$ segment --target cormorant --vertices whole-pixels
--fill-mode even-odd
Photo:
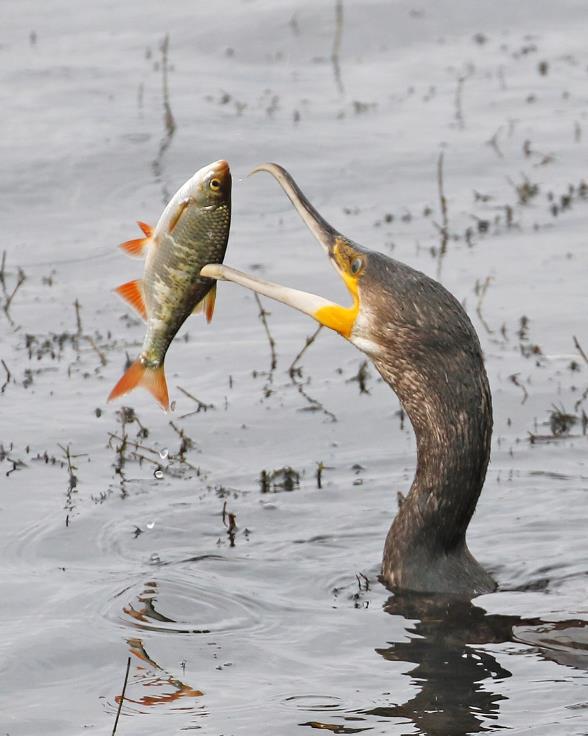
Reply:
[[[323,325],[336,331],[365,353],[397,395],[411,421],[417,440],[417,468],[411,488],[393,521],[385,542],[381,574],[384,583],[395,589],[451,594],[469,597],[493,591],[497,584],[468,551],[465,535],[483,485],[490,454],[492,423],[491,396],[480,344],[473,325],[457,299],[437,281],[384,254],[365,249],[335,230],[313,207],[287,171],[275,163],[265,163],[253,170],[269,172],[276,178],[309,228],[325,249],[334,268],[342,278],[354,302],[345,308],[322,297],[258,279],[224,265],[207,265],[200,273],[206,277],[232,281],[308,314]]]

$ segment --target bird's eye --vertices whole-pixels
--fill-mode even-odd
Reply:
[[[213,178],[210,182],[209,187],[214,191],[218,191],[220,188],[221,184],[219,180],[215,178]]]
[[[363,261],[361,258],[357,257],[351,262],[350,269],[352,274],[355,275],[362,269],[363,265]]]

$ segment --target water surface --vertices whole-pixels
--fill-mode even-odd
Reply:
[[[69,3],[7,2],[0,37],[1,154],[0,201],[6,251],[0,317],[0,682],[0,727],[9,735],[111,733],[129,655],[132,667],[117,733],[295,734],[317,729],[341,733],[452,735],[495,731],[569,736],[587,734],[586,449],[581,417],[587,406],[588,366],[575,342],[587,353],[586,296],[588,201],[585,12],[583,3],[472,3],[456,0],[427,4],[345,1],[338,37],[336,3],[221,2],[215,3],[97,2],[81,10]],[[111,291],[141,272],[140,262],[126,259],[115,245],[136,235],[135,219],[155,222],[168,196],[199,167],[222,156],[230,161],[234,179],[234,223],[226,261],[232,265],[335,299],[347,298],[320,250],[270,176],[244,177],[255,164],[272,159],[287,167],[325,217],[350,237],[437,277],[463,301],[480,334],[494,397],[495,429],[489,476],[468,536],[472,552],[499,580],[499,591],[468,603],[391,594],[377,580],[385,533],[415,469],[415,440],[394,396],[354,348],[324,330],[288,374],[314,324],[283,306],[263,302],[278,356],[275,370],[254,295],[222,283],[212,325],[192,317],[169,350],[166,373],[176,410],[166,417],[144,391],[107,406],[104,399],[144,337],[142,326]],[[437,165],[442,151],[450,238],[442,253]]]

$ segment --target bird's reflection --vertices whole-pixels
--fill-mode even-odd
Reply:
[[[417,727],[416,733],[432,736],[458,736],[503,728],[497,722],[501,701],[505,699],[492,685],[512,676],[483,645],[514,642],[531,644],[540,656],[570,666],[585,668],[588,663],[588,652],[580,640],[588,630],[588,622],[579,620],[553,623],[507,615],[489,615],[481,608],[467,601],[437,596],[398,594],[390,598],[384,607],[387,613],[417,620],[406,628],[410,641],[393,643],[375,650],[388,661],[415,663],[410,675],[419,692],[407,702],[363,710],[363,714],[381,718],[407,719]]]

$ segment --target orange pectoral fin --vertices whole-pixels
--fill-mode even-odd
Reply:
[[[148,390],[162,407],[166,412],[169,408],[169,399],[167,385],[163,365],[156,368],[150,368],[144,365],[141,359],[137,359],[127,370],[112,390],[108,397],[108,402],[131,391],[138,386],[142,386]]]
[[[115,291],[117,293],[139,313],[144,320],[148,319],[144,300],[143,283],[141,279],[128,282],[116,288]]]
[[[171,218],[169,222],[168,232],[171,234],[177,225],[182,215],[186,209],[193,200],[185,199],[180,202],[176,210]]]
[[[126,241],[120,245],[120,248],[129,254],[135,256],[141,256],[152,241],[153,237],[153,228],[147,224],[139,221],[137,223],[145,235],[145,238],[134,239]]]

